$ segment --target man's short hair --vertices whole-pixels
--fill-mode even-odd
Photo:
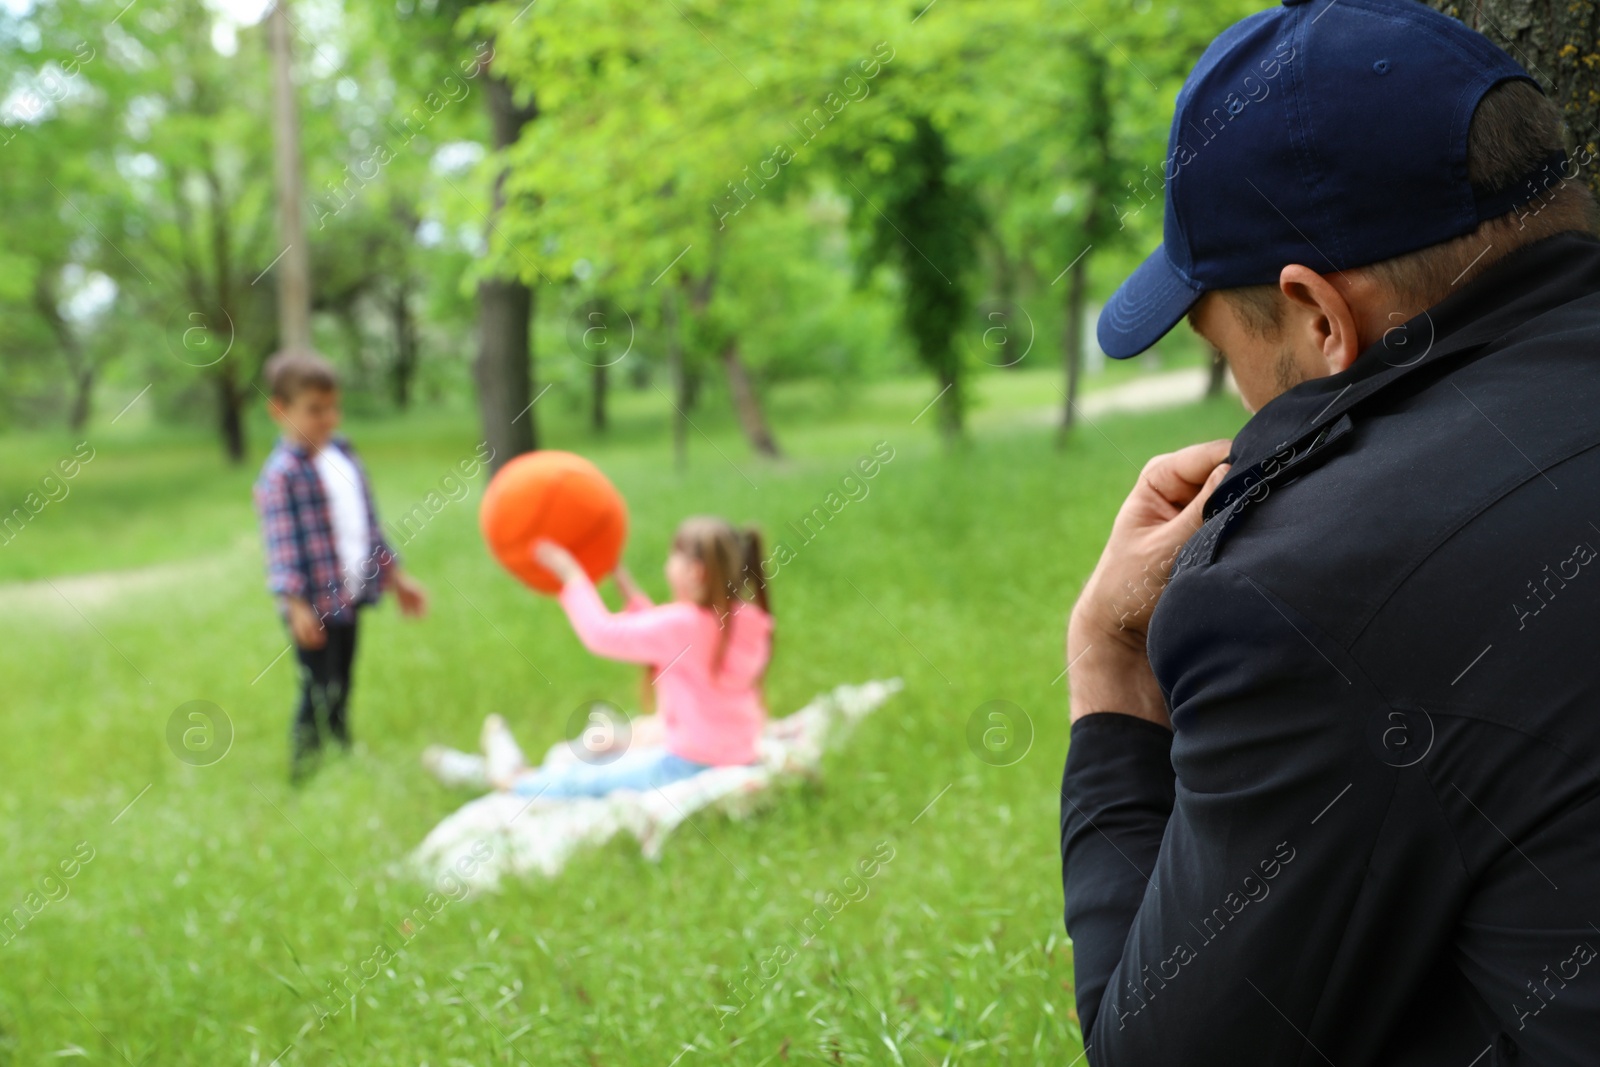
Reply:
[[[265,364],[264,375],[272,398],[282,403],[291,403],[299,395],[309,390],[330,391],[338,388],[338,377],[332,365],[323,357],[308,350],[285,350],[274,355]]]
[[[1560,232],[1578,230],[1600,234],[1600,213],[1593,195],[1580,178],[1566,179],[1553,170],[1543,182],[1546,188],[1524,204],[1462,236],[1349,271],[1366,272],[1390,292],[1424,307],[1432,307],[1508,252]],[[1505,189],[1530,172],[1552,153],[1564,149],[1564,126],[1559,107],[1529,82],[1518,79],[1502,82],[1483,96],[1470,123],[1467,156],[1469,182],[1481,190]],[[1219,290],[1238,314],[1244,327],[1257,337],[1276,337],[1281,329],[1286,299],[1276,283]],[[1483,255],[1486,243],[1494,249],[1494,255]]]

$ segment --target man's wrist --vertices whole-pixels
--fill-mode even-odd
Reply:
[[[1075,611],[1069,626],[1067,646],[1071,721],[1076,721],[1086,715],[1104,712],[1116,712],[1141,718],[1171,728],[1165,700],[1150,666],[1143,635],[1127,630],[1114,631],[1086,626]]]

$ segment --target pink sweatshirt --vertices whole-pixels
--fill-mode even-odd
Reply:
[[[710,765],[736,765],[756,761],[758,742],[767,714],[756,684],[770,656],[772,619],[756,605],[736,601],[726,623],[730,631],[721,669],[714,673],[712,665],[721,631],[715,611],[681,600],[655,607],[646,597],[631,598],[625,612],[610,613],[588,576],[580,575],[566,582],[559,599],[583,645],[598,656],[655,666],[656,708],[664,730],[665,748],[683,759]]]

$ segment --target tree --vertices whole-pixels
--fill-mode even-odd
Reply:
[[[866,203],[856,207],[853,217],[867,231],[868,239],[862,262],[865,270],[892,261],[903,281],[903,323],[922,362],[933,372],[940,387],[937,400],[939,426],[948,440],[961,434],[965,404],[962,355],[956,340],[971,307],[969,280],[978,265],[978,239],[983,222],[974,190],[955,173],[955,162],[945,137],[927,115],[915,114],[909,119],[909,137],[889,142],[885,168],[867,186],[879,196],[863,193]]]
[[[1429,5],[1479,31],[1518,60],[1562,109],[1571,133],[1592,160],[1600,148],[1600,54],[1600,6],[1592,0],[1571,0],[1565,3],[1530,4],[1525,0],[1482,0],[1466,5],[1448,0],[1427,0]],[[1600,194],[1600,168],[1591,168],[1584,177],[1590,188]]]

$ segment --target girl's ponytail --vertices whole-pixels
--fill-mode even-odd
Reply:
[[[749,525],[742,531],[743,551],[743,568],[748,594],[748,599],[770,615],[771,611],[766,581],[762,572],[762,565],[764,560],[762,540],[758,528]]]

